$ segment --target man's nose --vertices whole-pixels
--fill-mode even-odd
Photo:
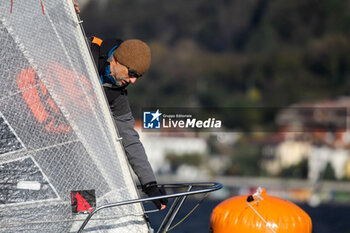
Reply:
[[[132,77],[129,78],[129,79],[131,83],[135,83],[137,79],[138,78]]]

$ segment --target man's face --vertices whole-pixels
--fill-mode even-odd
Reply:
[[[111,76],[115,79],[117,86],[121,87],[124,86],[128,85],[130,83],[135,83],[137,79],[137,78],[129,76],[128,68],[125,66],[116,61],[114,57],[112,55],[112,60],[110,63]]]

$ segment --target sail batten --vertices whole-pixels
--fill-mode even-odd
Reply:
[[[123,148],[113,121],[88,48],[71,0],[52,0],[44,2],[44,15],[40,2],[36,0],[16,1],[10,13],[11,1],[0,0],[0,147],[0,232],[76,232],[91,209],[95,206],[138,198],[138,193],[133,180]],[[143,209],[140,203],[104,210],[97,214],[86,227],[87,232],[149,232],[148,226],[143,217]]]

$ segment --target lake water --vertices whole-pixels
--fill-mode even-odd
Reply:
[[[312,220],[313,226],[313,233],[350,233],[350,205],[348,206],[328,204],[321,205],[315,208],[309,206],[305,204],[298,204],[302,209],[308,213]],[[210,215],[212,211],[221,201],[215,200],[205,200],[195,211],[192,215],[177,227],[170,231],[174,233],[204,233],[208,232]],[[187,200],[173,223],[176,223],[180,220],[197,204],[198,200]],[[165,210],[157,213],[149,214],[152,227],[157,230],[166,213]]]

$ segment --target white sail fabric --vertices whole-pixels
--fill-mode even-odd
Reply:
[[[138,194],[117,134],[87,46],[75,13],[72,0],[0,0],[0,232],[76,232],[87,214],[72,214],[72,191],[91,190],[95,191],[97,205],[139,198]],[[86,232],[148,232],[148,227],[143,217],[143,207],[139,204],[104,209],[93,217],[86,227]],[[79,204],[87,206],[82,200]]]

